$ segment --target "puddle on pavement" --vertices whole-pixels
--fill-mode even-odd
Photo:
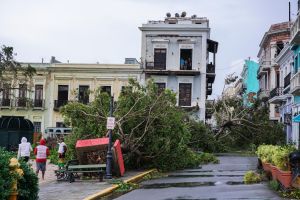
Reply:
[[[123,192],[114,192],[106,196],[99,198],[99,200],[112,200],[117,198],[127,193],[125,192],[121,193]]]
[[[203,173],[210,172],[214,172],[214,170],[203,170],[195,171],[197,170],[193,171],[184,171],[184,173]]]
[[[249,170],[247,170],[217,170],[217,172],[245,172]]]
[[[223,184],[223,183],[219,181],[217,182],[185,182],[167,183],[163,183],[151,184],[143,185],[139,188],[142,189],[158,189],[174,187],[193,187],[210,186],[214,186],[218,185]],[[127,193],[128,192],[113,192],[113,193],[107,196],[101,198],[98,200],[112,200],[121,196]],[[175,199],[171,198],[167,199],[164,200],[217,200],[216,198],[198,199],[191,198],[185,197],[176,197]],[[245,183],[242,181],[228,181],[224,184],[231,185],[242,185]]]
[[[188,170],[186,171],[182,171],[185,173],[198,173],[213,172],[245,172],[249,170]]]
[[[242,185],[245,183],[242,181],[227,181],[226,184],[229,185]]]
[[[189,174],[170,174],[172,175],[168,175],[167,177],[180,178],[186,178],[201,177],[242,177],[245,175],[221,175],[205,174],[197,174],[193,175]]]
[[[177,182],[175,183],[162,183],[150,184],[144,185],[139,188],[144,189],[158,189],[162,188],[177,187],[193,187],[210,186],[215,186],[215,182]]]
[[[181,178],[185,178],[200,177],[214,177],[214,175],[206,174],[197,174],[193,175],[187,174],[170,174],[172,175],[168,175],[168,177]]]
[[[216,177],[243,177],[245,175],[216,175]]]
[[[200,199],[196,198],[198,199],[193,198],[183,197],[178,197],[174,198],[168,198],[163,200],[218,200],[215,198],[202,198]]]

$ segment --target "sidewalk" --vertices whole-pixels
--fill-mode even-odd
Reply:
[[[38,176],[39,178],[39,184],[42,185],[40,184],[45,184],[50,182],[54,182],[52,181],[56,180],[56,175],[55,177],[54,170],[58,169],[57,168],[57,166],[53,164],[50,164],[48,159],[47,162],[45,176],[45,180],[42,180],[42,174],[40,171]],[[35,160],[30,160],[29,162],[32,166],[33,170],[36,171],[36,164]]]
[[[44,182],[41,179],[41,173],[39,176],[39,186],[40,190],[39,193],[39,200],[81,200],[100,191],[108,188],[113,185],[104,181],[100,182],[97,180],[80,180],[76,179],[76,181],[72,183],[65,181],[56,181],[56,177],[53,171],[58,167],[54,165],[47,162],[47,169]],[[130,178],[142,172],[140,171],[131,171],[125,173],[124,177],[121,178],[122,180]],[[33,167],[35,170],[35,166],[33,162]]]

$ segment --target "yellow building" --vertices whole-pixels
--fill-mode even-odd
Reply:
[[[83,103],[88,103],[92,101],[94,96],[92,93],[100,88],[101,90],[109,93],[117,99],[122,89],[122,87],[127,85],[130,78],[132,78],[140,82],[140,79],[142,71],[139,64],[91,64],[69,63],[24,63],[36,68],[37,72],[31,83],[24,84],[20,84],[16,91],[4,89],[0,97],[0,117],[5,116],[21,116],[32,121],[35,127],[35,132],[40,132],[44,133],[44,130],[49,127],[63,127],[63,119],[58,109],[70,101],[79,101]]]

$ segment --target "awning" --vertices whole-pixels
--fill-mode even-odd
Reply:
[[[300,114],[298,115],[297,116],[293,118],[293,122],[300,123]]]

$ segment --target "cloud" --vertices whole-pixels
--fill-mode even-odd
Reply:
[[[225,74],[236,71],[240,75],[241,66],[232,66],[235,61],[251,58],[256,58],[259,43],[264,33],[272,23],[282,22],[288,20],[288,2],[284,0],[237,0],[184,0],[112,0],[108,1],[104,0],[46,0],[42,1],[36,0],[21,1],[17,0],[1,0],[0,7],[0,38],[1,44],[12,45],[18,54],[18,60],[39,62],[43,57],[46,61],[53,55],[62,61],[79,62],[95,62],[123,63],[125,57],[134,57],[139,58],[141,54],[141,34],[138,27],[150,20],[162,20],[167,12],[173,13],[186,11],[188,16],[193,14],[206,17],[210,20],[211,38],[219,42],[219,51],[217,55],[217,77],[213,87],[213,94],[221,94]],[[292,1],[292,13],[296,13],[296,1]]]

